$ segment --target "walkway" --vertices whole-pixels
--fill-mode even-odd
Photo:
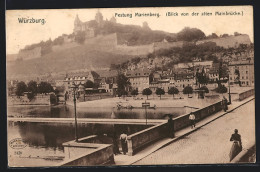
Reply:
[[[146,123],[146,119],[109,119],[103,118],[105,119],[95,118],[78,118],[77,121],[80,124],[94,123],[99,124],[124,124],[141,125],[145,125]],[[18,118],[8,117],[7,121],[18,122],[18,121],[25,122],[30,122],[49,123],[69,123],[73,124],[75,123],[75,119],[73,118]],[[166,121],[168,120],[149,119],[147,119],[147,124],[150,125],[156,125]]]
[[[188,127],[176,132],[176,137],[172,139],[167,138],[157,141],[144,149],[133,156],[123,155],[119,155],[115,156],[115,161],[116,165],[128,165],[132,164],[137,165],[160,164],[181,164],[204,163],[224,163],[228,162],[228,153],[231,146],[231,142],[229,142],[229,136],[233,133],[234,127],[238,129],[242,136],[243,146],[245,147],[253,143],[255,138],[254,115],[255,115],[254,108],[254,101],[250,101],[255,97],[250,97],[240,102],[236,101],[232,102],[227,113],[222,111],[215,114],[197,123],[196,128],[192,130],[190,127]],[[193,133],[192,132],[197,130],[197,132]],[[205,125],[209,123],[211,125]]]

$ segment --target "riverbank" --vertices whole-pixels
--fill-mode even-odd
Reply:
[[[139,108],[142,107],[142,103],[146,102],[150,102],[150,107],[166,108],[173,107],[182,107],[187,106],[197,108],[201,108],[211,104],[220,100],[220,97],[212,99],[208,98],[202,99],[198,99],[194,94],[192,98],[187,98],[189,97],[185,95],[184,97],[183,95],[183,99],[174,99],[171,97],[164,97],[161,99],[157,97],[155,98],[148,98],[148,101],[146,98],[140,99],[142,98],[136,99],[132,97],[122,98],[117,97],[105,99],[101,99],[92,101],[81,102],[77,102],[76,106],[79,108],[88,107],[97,107],[101,108],[104,107],[108,108],[117,107],[117,104],[121,104],[123,106],[130,106]],[[65,103],[68,105],[74,106],[73,102],[67,102]]]
[[[146,102],[150,102],[150,107],[158,107],[162,108],[175,107],[184,107],[186,106],[198,108],[202,108],[209,105],[214,103],[220,100],[224,97],[229,98],[228,93],[223,94],[219,94],[215,92],[211,91],[209,93],[205,94],[205,98],[203,99],[198,99],[198,95],[194,93],[189,95],[185,95],[181,92],[173,97],[174,96],[166,94],[161,96],[161,100],[158,95],[154,94],[148,96],[148,100],[147,101],[147,96],[141,95],[139,95],[135,97],[115,97],[111,98],[101,99],[90,101],[81,102],[77,102],[76,106],[79,108],[89,107],[106,108],[110,108],[117,107],[118,103],[124,106],[130,106],[139,108],[142,107],[142,103]],[[252,89],[252,87],[233,87],[232,85],[231,90],[231,95],[232,101],[236,101],[238,98],[238,94],[246,91]],[[67,101],[66,104],[69,105],[74,106],[74,103],[71,101]]]

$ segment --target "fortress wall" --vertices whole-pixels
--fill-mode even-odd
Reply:
[[[102,35],[98,35],[97,37],[86,39],[84,43],[86,45],[93,45],[97,48],[107,49],[111,49],[115,48],[115,47],[117,44],[117,34],[115,33],[107,35],[104,36]]]
[[[52,51],[57,52],[57,51],[61,51],[65,49],[73,48],[79,46],[79,44],[75,42],[67,42],[69,43],[65,43],[61,45],[56,45],[52,46]]]
[[[153,45],[151,44],[147,45],[133,46],[120,45],[117,45],[116,50],[117,52],[116,53],[120,54],[120,53],[124,54],[133,55],[144,55],[150,53],[154,52],[153,51]]]
[[[51,104],[50,97],[52,95],[39,95],[35,96],[33,100],[30,101],[27,97],[26,95],[24,96],[17,97],[17,96],[8,97],[8,104],[11,105],[49,105]]]
[[[18,55],[18,59],[22,59],[25,60],[37,58],[41,57],[41,47],[37,47],[31,50],[27,50],[19,51]]]
[[[158,42],[153,44],[145,45],[135,46],[117,45],[117,46],[116,50],[122,53],[128,54],[131,55],[145,55],[149,53],[152,53],[155,49],[155,51],[161,49],[168,49],[174,47],[182,47],[184,42],[183,41],[180,41],[176,42]]]
[[[248,35],[244,34],[243,35],[235,36],[231,36],[223,38],[209,39],[205,40],[197,41],[196,45],[197,45],[208,42],[215,42],[217,46],[223,47],[225,48],[234,47],[238,47],[240,43],[247,44],[251,44],[251,41]]]
[[[162,42],[154,43],[154,48],[155,50],[164,49],[168,49],[174,47],[182,47],[184,43],[183,41],[179,41],[177,42]]]

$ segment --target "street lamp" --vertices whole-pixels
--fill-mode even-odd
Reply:
[[[228,68],[228,81],[229,93],[228,91],[229,97],[229,104],[231,104],[231,99],[230,86],[230,70]],[[230,64],[230,61],[229,62]]]
[[[74,112],[75,116],[74,114],[75,118],[75,141],[78,142],[78,138],[77,125],[77,121],[76,106],[76,96],[75,98],[76,91],[77,87],[78,88],[75,84],[74,82],[70,88],[73,90],[73,94],[74,98],[73,96],[74,106]]]
[[[228,81],[229,91],[228,95],[229,93],[229,104],[231,104],[231,99],[230,86],[230,81],[228,77]]]

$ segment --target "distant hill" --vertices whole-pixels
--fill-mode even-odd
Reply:
[[[61,72],[74,70],[81,69],[85,69],[94,70],[104,68],[109,68],[111,63],[121,63],[127,60],[132,58],[133,56],[124,55],[116,54],[109,52],[104,52],[100,50],[96,47],[95,48],[88,45],[81,45],[76,47],[65,49],[64,50],[50,53],[38,58],[21,61],[7,62],[7,78],[14,78],[33,75],[42,75],[48,73],[53,73],[53,74]]]
[[[19,54],[7,54],[6,57],[6,61],[15,61],[17,59],[18,55]]]

